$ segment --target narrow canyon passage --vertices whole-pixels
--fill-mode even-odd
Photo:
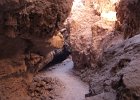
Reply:
[[[140,9],[140,0],[0,0],[0,100],[140,100]]]
[[[67,59],[61,63],[50,67],[51,68],[47,69],[40,74],[39,72],[39,74],[44,77],[49,77],[55,79],[55,78],[62,82],[62,86],[63,84],[64,88],[62,88],[62,91],[60,90],[62,93],[58,93],[59,96],[56,97],[56,100],[85,100],[85,94],[89,93],[89,88],[88,84],[83,82],[80,78],[79,76],[75,76],[73,72],[74,71],[73,69],[74,65],[72,59],[69,58]],[[99,17],[94,15],[93,11],[93,9],[82,4],[82,1],[80,0],[79,1],[75,0],[72,8],[71,15],[68,17],[67,22],[68,20],[71,24],[71,20],[72,21],[77,24],[77,28],[74,32],[72,28],[70,35],[71,33],[70,39],[73,40],[73,39],[78,38],[82,36],[86,39],[88,39],[85,45],[86,45],[86,47],[90,46],[91,42],[92,42],[91,38],[92,36],[92,32],[91,28],[92,24],[99,20]],[[74,37],[71,35],[76,35],[74,34],[77,34],[76,38],[75,36]],[[82,46],[81,44],[80,46]],[[93,17],[94,16],[94,19]]]
[[[53,66],[46,70],[41,73],[41,76],[46,77],[56,78],[60,80],[64,86],[64,89],[61,94],[58,98],[55,99],[58,100],[85,100],[85,94],[88,93],[88,85],[80,80],[79,77],[75,76],[73,73],[73,64],[72,60],[68,58],[69,59],[67,59],[61,63]]]

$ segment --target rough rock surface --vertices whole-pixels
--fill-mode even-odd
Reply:
[[[30,85],[28,90],[28,94],[32,97],[33,100],[39,100],[37,99],[42,100],[53,100],[57,99],[59,94],[61,94],[61,93],[63,89],[64,88],[62,84],[59,80],[60,79],[54,78],[39,76],[34,78],[32,83]]]
[[[112,93],[106,92],[108,93],[102,93],[93,97],[89,97],[85,99],[87,100],[116,100],[116,95]]]
[[[138,0],[119,0],[121,1],[117,4],[116,8],[117,14],[117,19],[118,19],[116,23],[116,29],[123,32],[124,36],[124,38],[129,38],[137,34],[139,34],[140,20],[139,22],[140,18],[139,8],[140,6],[140,1]]]
[[[108,92],[115,93],[117,94],[117,100],[138,100],[140,99],[139,90],[139,73],[140,49],[140,35],[138,35],[134,37],[124,41],[124,42],[117,44],[109,48],[104,51],[102,61],[102,65],[101,67],[96,69],[90,73],[91,75],[90,78],[91,78],[90,87],[92,95],[95,95]],[[95,74],[91,74],[92,73],[96,73]]]
[[[62,48],[64,43],[64,39],[62,35],[59,31],[60,28],[63,23],[69,14],[71,10],[72,2],[74,0],[19,0],[0,0],[0,55],[0,99],[3,100],[26,100],[31,99],[29,95],[27,93],[27,86],[32,80],[32,78],[36,71],[41,68],[50,61],[52,60],[52,55],[48,53],[57,48]]]
[[[70,44],[72,48],[72,54],[73,60],[75,64],[75,68],[78,69],[83,67],[86,66],[88,67],[89,65],[88,63],[90,59],[86,59],[85,57],[90,55],[89,54],[92,42],[92,32],[91,30],[92,24],[99,20],[101,18],[98,16],[94,15],[93,10],[89,7],[85,6],[84,3],[77,3],[76,0],[73,6],[71,15],[68,20],[68,21],[70,25]],[[95,17],[93,20],[93,16]]]
[[[8,0],[10,1],[1,0],[0,3],[0,11],[1,15],[0,19],[1,25],[1,33],[7,34],[9,36],[15,37],[19,35],[25,35],[25,34],[29,36],[45,37],[46,36],[49,34],[53,34],[57,28],[58,29],[60,27],[67,17],[70,11],[70,9],[72,5],[72,0],[58,1],[60,0]]]
[[[1,8],[0,15],[0,30],[1,34],[4,34],[8,36],[9,37],[11,37],[16,38],[14,37],[20,38],[31,41],[32,44],[30,44],[35,52],[39,52],[43,55],[44,55],[53,49],[54,49],[54,44],[52,43],[56,37],[52,37],[52,35],[56,34],[57,36],[58,31],[65,20],[69,14],[72,4],[72,0],[61,1],[57,0],[52,0],[54,1],[48,0],[24,0],[20,1],[16,0],[8,0],[10,1],[1,0],[0,3],[0,10]],[[60,39],[62,38],[60,35],[60,38],[58,42],[58,45],[61,45],[63,42],[64,41]],[[47,50],[48,44],[50,49],[50,50],[47,51],[46,48]],[[51,39],[49,42],[48,40],[51,38]],[[55,45],[56,47],[58,46],[56,45]]]
[[[99,2],[102,0],[94,0],[95,4],[89,6],[95,8],[92,10],[87,8],[83,10],[83,6],[82,2],[77,9],[79,16],[75,17],[74,15],[76,11],[74,9],[71,18],[75,20],[70,22],[71,26],[71,32],[70,36],[73,52],[72,56],[75,64],[75,68],[78,69],[77,74],[79,74],[83,80],[89,82],[90,93],[85,96],[93,96],[87,100],[140,100],[139,91],[139,75],[140,47],[140,35],[134,36],[139,33],[139,0],[104,0],[103,2]],[[107,18],[106,14],[116,10],[117,17],[117,22],[115,18],[110,20],[106,19]],[[83,12],[79,10],[81,6]],[[93,3],[87,3],[88,6]],[[125,39],[129,37],[131,39]]]
[[[115,25],[115,18],[111,18],[110,21],[106,16],[106,14],[110,14],[111,11],[112,13],[115,9],[114,3],[113,3],[108,0],[103,1],[101,0],[93,0],[95,1],[89,0],[91,1],[82,0],[85,2],[76,3],[76,0],[74,3],[75,5],[73,6],[71,15],[68,21],[70,25],[70,43],[73,49],[73,55],[72,53],[74,64],[75,62],[75,68],[79,69],[88,67],[89,68],[90,66],[94,67],[96,66],[95,63],[99,62],[99,59],[102,54],[102,52],[106,42],[107,41],[112,38],[118,34],[113,32]],[[112,43],[108,44],[111,45],[111,44]]]

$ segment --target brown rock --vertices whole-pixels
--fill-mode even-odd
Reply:
[[[60,27],[68,16],[71,10],[72,2],[74,0],[0,0],[0,34],[1,32],[0,41],[0,95],[0,99],[5,100],[26,100],[30,99],[30,98],[27,93],[27,85],[32,81],[33,75],[35,73],[31,73],[30,74],[31,70],[36,70],[36,66],[43,61],[44,58],[47,57],[48,53],[56,48],[60,48],[64,45],[64,40],[62,36],[59,32]],[[49,56],[48,60],[46,59],[45,58],[45,63],[49,62],[52,58]],[[36,93],[35,93],[31,95],[36,95]]]
[[[116,25],[117,27],[115,28],[117,28],[124,33],[124,38],[129,38],[135,35],[139,34],[139,28],[140,24],[139,17],[140,19],[139,15],[140,16],[138,8],[140,7],[140,3],[139,0],[120,0],[120,1],[116,8],[117,14],[118,23]]]

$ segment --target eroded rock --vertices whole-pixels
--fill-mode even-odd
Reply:
[[[52,100],[56,99],[58,95],[61,95],[59,94],[63,91],[60,91],[60,89],[62,90],[64,88],[62,84],[57,78],[43,77],[35,77],[33,80],[33,81],[30,85],[28,89],[28,92],[30,96],[31,96],[33,100],[39,99],[43,100],[41,99],[46,100]],[[58,91],[59,89],[59,93]]]
[[[139,100],[139,78],[136,76],[139,76],[139,59],[140,55],[139,46],[139,35],[135,36],[137,34],[139,34],[139,21],[139,11],[138,9],[139,5],[139,1],[137,0],[94,0],[95,1],[90,0],[86,5],[86,12],[82,4],[78,6],[85,12],[82,12],[78,7],[77,9],[79,16],[71,16],[74,21],[71,21],[71,32],[70,36],[72,48],[74,53],[72,54],[75,66],[79,71],[78,73],[84,81],[89,82],[90,88],[89,95],[93,96],[94,100],[106,100],[105,96],[102,95],[104,93],[108,95],[107,93],[112,93],[116,95],[113,99],[122,100]],[[112,20],[108,20],[108,18],[114,16]],[[76,11],[76,9],[72,14],[73,15]],[[129,37],[131,39],[125,39]],[[103,97],[100,97],[101,94]],[[89,13],[91,14],[86,14]]]
[[[63,23],[70,13],[73,0],[19,0],[0,0],[0,34],[1,32],[0,39],[0,73],[0,99],[5,100],[15,100],[20,98],[20,100],[24,99],[28,100],[32,99],[27,94],[27,86],[32,80],[33,75],[43,66],[39,67],[38,67],[41,63],[45,62],[45,64],[50,63],[48,62],[52,60],[51,56],[49,56],[49,52],[57,48],[62,48],[64,44],[64,40],[63,36],[59,33],[60,28],[63,24]]]
[[[91,82],[90,85],[92,86],[90,87],[93,94],[94,95],[100,94],[104,92],[112,92],[112,93],[116,92],[118,100],[128,100],[128,99],[132,100],[136,100],[136,98],[139,98],[139,56],[140,58],[139,47],[140,43],[139,39],[140,35],[138,35],[125,41],[119,44],[113,46],[109,48],[104,51],[102,60],[103,66],[100,68],[95,70],[96,72],[96,74],[92,74]]]
[[[122,31],[124,34],[124,38],[129,38],[134,36],[135,35],[139,34],[139,28],[140,24],[139,20],[140,16],[138,8],[140,7],[140,1],[138,0],[120,0],[119,4],[116,6],[117,16],[118,21],[117,21],[116,25],[116,29]]]

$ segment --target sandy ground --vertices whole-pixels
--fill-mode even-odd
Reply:
[[[64,85],[64,89],[60,96],[60,98],[55,99],[58,100],[84,100],[85,98],[85,94],[88,93],[88,85],[80,80],[79,77],[75,76],[73,73],[73,63],[71,59],[67,59],[61,63],[54,66],[47,70],[42,73],[44,76],[45,78],[45,76],[59,79],[63,84]]]

